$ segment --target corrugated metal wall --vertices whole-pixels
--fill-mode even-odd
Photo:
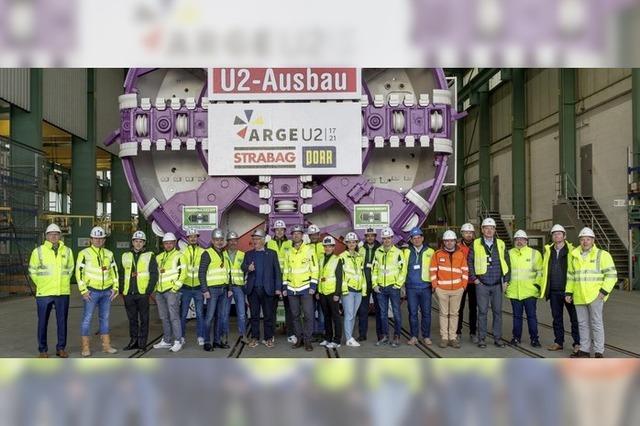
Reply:
[[[87,69],[45,69],[43,73],[43,119],[81,138],[87,139],[87,107],[86,103],[87,85]]]
[[[120,119],[118,101],[118,96],[124,92],[123,85],[125,73],[123,69],[96,69],[96,102],[97,126],[96,130],[97,138],[97,145],[115,154],[118,152],[118,145],[113,145],[108,148],[103,145],[104,140],[115,130],[119,129],[120,123]]]
[[[30,70],[27,68],[21,68],[19,69],[13,68],[7,69],[0,69],[0,98],[1,98],[26,110],[30,110]]]

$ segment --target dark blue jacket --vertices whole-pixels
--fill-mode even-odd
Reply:
[[[277,253],[273,250],[265,248],[264,261],[264,271],[262,271],[262,284],[267,295],[274,296],[276,290],[282,291],[282,274],[279,263]],[[241,268],[247,275],[245,288],[245,292],[248,296],[252,292],[256,282],[257,270],[253,272],[248,271],[248,266],[254,261],[255,255],[255,250],[250,250],[245,253],[245,257]]]

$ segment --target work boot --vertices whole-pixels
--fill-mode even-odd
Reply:
[[[292,349],[297,349],[302,347],[305,346],[303,339],[300,339],[290,347],[292,347]],[[310,346],[310,343],[309,344]],[[306,347],[305,348],[306,350]]]
[[[590,353],[579,350],[578,351],[571,354],[570,357],[571,358],[590,358]]]
[[[437,345],[441,348],[445,348],[447,347],[449,343],[448,340],[443,340],[445,339],[441,340],[439,344]]]
[[[81,345],[82,351],[81,349],[81,354],[83,357],[87,357],[91,356],[90,345],[90,340],[89,336],[82,336],[81,339]]]
[[[514,339],[513,337],[509,343],[511,344],[509,345],[515,346],[519,346],[520,344],[520,340],[514,337]]]
[[[108,334],[103,334],[105,335],[101,335],[102,345],[102,350],[104,353],[113,354],[118,353],[117,349],[113,348],[110,343],[110,335]]]
[[[60,357],[61,358],[67,358],[69,357],[68,352],[67,352],[63,349],[61,349],[56,351],[56,356]]]
[[[418,339],[415,337],[411,337],[411,338],[407,343],[408,345],[412,345],[412,346],[417,344],[418,343]]]
[[[214,350],[213,346],[209,343],[205,343],[203,346],[204,351],[205,351],[209,352]]]
[[[604,358],[603,353],[597,353],[596,351],[595,356],[595,358]]]
[[[313,351],[313,347],[311,343],[312,342],[305,342],[304,345],[305,350],[309,352],[312,351]],[[302,345],[302,342],[297,342],[296,345],[299,343]]]
[[[129,343],[122,349],[126,351],[130,350],[139,349],[139,347],[138,343],[135,338],[134,340],[132,337],[129,342]]]
[[[478,345],[479,348],[483,348],[483,349],[487,347],[486,341],[484,339],[480,339],[477,345]]]
[[[504,348],[505,347],[505,343],[501,340],[495,340],[494,343],[495,346],[500,348]]]
[[[461,346],[460,339],[450,340],[450,346],[457,349],[461,348]]]
[[[423,341],[424,345],[428,346],[432,345],[432,340],[429,338],[424,338]]]
[[[559,351],[563,349],[563,346],[555,342],[546,348],[548,349],[546,350],[551,351]]]
[[[39,358],[49,358],[49,357],[48,353],[44,352],[43,352],[39,353],[38,359]]]
[[[539,348],[543,345],[541,345],[539,339],[535,338],[537,339],[532,340],[531,345],[531,346],[535,348]]]

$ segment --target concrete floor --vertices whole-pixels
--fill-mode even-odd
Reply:
[[[189,321],[187,329],[187,342],[182,352],[175,354],[166,350],[149,349],[146,353],[127,352],[121,351],[110,357],[121,357],[138,356],[164,358],[229,357],[297,357],[301,358],[326,357],[355,357],[359,358],[398,357],[489,357],[493,358],[540,357],[558,358],[569,356],[571,339],[567,336],[564,352],[549,352],[544,347],[554,341],[552,329],[541,324],[552,325],[549,304],[541,300],[538,305],[539,334],[543,348],[535,349],[530,346],[525,322],[524,329],[522,351],[512,347],[496,348],[491,337],[487,339],[488,347],[482,350],[470,342],[467,326],[463,328],[462,349],[436,347],[439,340],[439,319],[436,305],[432,313],[431,335],[434,344],[427,349],[407,345],[405,336],[401,338],[402,345],[398,348],[375,346],[375,320],[370,316],[369,339],[359,348],[352,348],[344,345],[335,351],[329,351],[317,345],[311,353],[302,349],[292,350],[282,334],[276,335],[276,347],[269,349],[261,345],[256,348],[250,348],[239,342],[234,320],[232,316],[232,334],[229,339],[230,349],[217,349],[212,352],[205,352],[195,343],[195,321]],[[37,354],[35,302],[29,296],[0,299],[0,335],[3,343],[0,357],[31,357]],[[615,291],[605,306],[605,321],[606,343],[636,353],[640,352],[640,341],[637,337],[634,325],[640,305],[640,292]],[[112,344],[120,350],[128,341],[128,323],[122,300],[118,299],[113,305],[110,317]],[[76,292],[72,297],[69,313],[68,348],[72,357],[78,357],[80,352],[79,325],[83,309],[82,300]],[[155,305],[151,306],[151,319],[149,340],[160,339],[161,326]],[[55,353],[55,313],[52,313],[49,326],[49,354]],[[503,313],[503,339],[511,340],[512,316]],[[634,355],[608,346],[604,356],[611,357],[625,357]],[[99,352],[99,336],[92,338],[92,348],[95,357],[107,356]],[[402,303],[404,329],[407,333],[409,328],[406,303]],[[511,311],[510,303],[505,299],[502,307],[507,312]],[[97,318],[93,319],[92,330],[97,329]],[[567,316],[564,324],[569,325]],[[491,315],[488,322],[491,328]]]

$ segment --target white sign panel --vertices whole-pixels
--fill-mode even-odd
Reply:
[[[361,107],[359,102],[329,102],[325,103],[274,103],[268,104],[254,103],[238,104],[214,103],[209,106],[209,142],[208,146],[209,176],[260,175],[313,175],[362,174],[361,122]]]
[[[308,68],[210,68],[208,74],[208,96],[210,101],[272,100],[311,100],[328,99],[361,100],[361,72],[359,68],[350,67],[338,68],[306,67]]]

